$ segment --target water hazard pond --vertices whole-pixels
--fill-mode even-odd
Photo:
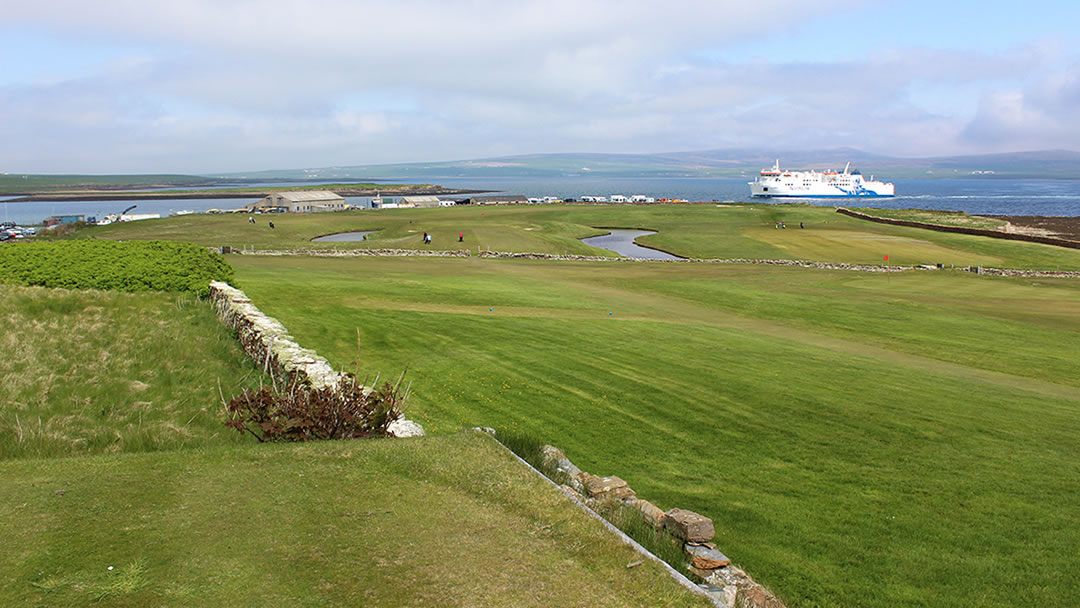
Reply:
[[[350,232],[333,234],[319,237],[312,239],[313,242],[347,242],[362,241],[366,240],[366,235],[370,234],[377,231],[361,231],[357,232]]]
[[[638,237],[655,234],[655,231],[630,230],[610,230],[611,234],[581,239],[586,244],[591,246],[609,250],[623,256],[642,259],[677,260],[681,258],[662,251],[651,249],[637,245],[634,241]]]

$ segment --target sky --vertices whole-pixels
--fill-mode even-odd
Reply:
[[[559,152],[650,153],[737,148],[804,150],[851,147],[871,153],[916,157],[1053,149],[1080,150],[1080,4],[1073,2],[786,0],[727,1],[447,0],[0,0],[0,173],[204,173],[467,159]]]

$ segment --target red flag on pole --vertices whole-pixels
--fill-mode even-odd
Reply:
[[[885,262],[886,261],[888,261],[888,257],[890,256],[886,255],[884,257]]]

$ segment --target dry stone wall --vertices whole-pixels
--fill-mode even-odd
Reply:
[[[301,347],[279,321],[262,313],[243,292],[226,283],[214,281],[210,285],[210,297],[222,322],[236,331],[238,339],[246,353],[275,378],[287,379],[316,388],[338,388],[345,379],[345,375],[333,369],[329,362],[312,350]],[[421,425],[401,418],[389,424],[388,434],[397,437],[424,435]]]
[[[229,252],[244,255],[276,256],[299,255],[326,257],[372,257],[387,256],[410,257],[470,257],[470,250],[423,250],[401,249],[324,249],[298,248],[283,250],[238,250],[234,248],[229,248]]]
[[[716,530],[711,519],[692,511],[676,508],[665,511],[648,501],[637,497],[636,492],[623,480],[616,476],[599,477],[583,471],[572,463],[561,450],[548,444],[542,448],[544,464],[565,476],[569,480],[562,487],[563,491],[591,507],[606,501],[618,501],[639,511],[645,520],[658,529],[665,528],[682,541],[689,563],[689,571],[705,583],[701,586],[717,605],[726,608],[786,608],[783,602],[768,590],[756,582],[743,570],[733,565],[730,559],[721,552],[713,541]]]
[[[729,258],[719,259],[700,259],[696,258],[674,259],[657,259],[553,254],[535,253],[523,253],[488,251],[480,251],[479,258],[524,259],[568,261],[586,261],[675,264],[688,263],[735,264],[786,266],[823,269],[850,270],[869,272],[899,272],[916,269],[930,269],[925,267],[866,265],[793,260]]]
[[[710,259],[689,258],[669,260],[636,258],[555,254],[524,252],[507,252],[483,250],[477,253],[477,257],[496,259],[527,259],[538,260],[673,264],[688,263],[733,264],[783,266],[833,270],[842,270],[873,273],[940,270],[937,266],[926,264],[915,266],[879,265],[832,263],[798,260],[730,258]],[[351,249],[240,250],[222,246],[220,252],[247,255],[272,256],[304,255],[322,257],[367,257],[371,256],[428,257],[469,257],[473,254],[468,250]],[[1059,271],[1004,269],[972,266],[955,269],[994,276],[1004,276],[1042,278],[1080,278],[1080,271]]]

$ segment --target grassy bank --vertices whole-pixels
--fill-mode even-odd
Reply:
[[[8,543],[0,558],[0,603],[7,605],[64,606],[214,605],[219,606],[283,605],[296,606],[359,605],[386,606],[703,606],[708,604],[680,587],[650,561],[628,570],[640,557],[486,437],[472,433],[429,439],[256,446],[54,460],[25,460],[0,463],[0,534]]]
[[[1013,605],[1018,597],[1037,605],[1072,605],[1080,602],[1080,589],[1070,578],[1072,556],[1080,552],[1080,531],[1070,514],[1080,496],[1077,434],[1080,430],[1080,387],[1073,373],[1080,330],[1080,296],[1076,282],[996,279],[949,273],[874,276],[847,272],[753,267],[581,264],[478,260],[237,258],[237,278],[264,311],[282,320],[300,340],[340,366],[356,359],[355,329],[360,328],[363,367],[391,372],[409,364],[414,393],[410,414],[438,434],[475,424],[517,428],[561,446],[581,467],[598,474],[618,474],[659,506],[691,508],[715,518],[720,547],[795,606]]]
[[[861,208],[851,207],[853,211],[877,217],[912,221],[940,225],[989,230],[999,230],[1007,223],[1005,220],[968,214],[960,211],[949,211],[914,209],[893,209]]]
[[[162,239],[192,242],[202,245],[282,249],[302,247],[334,248],[488,249],[503,251],[605,255],[614,254],[581,243],[579,239],[604,233],[607,227],[650,229],[659,233],[640,238],[639,243],[684,257],[793,259],[870,264],[881,264],[887,254],[890,264],[939,263],[960,266],[974,265],[1053,269],[1080,269],[1080,252],[1046,245],[1007,241],[878,224],[839,215],[830,208],[799,205],[746,204],[742,205],[666,205],[644,206],[614,205],[472,207],[457,208],[368,210],[326,214],[261,216],[253,226],[244,215],[193,215],[96,227],[82,232],[81,236],[115,239]],[[351,243],[314,243],[310,240],[324,234],[375,229],[366,241]],[[432,245],[422,245],[422,232],[433,234]],[[267,219],[273,219],[276,228],[269,229]],[[788,228],[775,228],[782,221]]]
[[[2,286],[0,292],[0,318],[4,356],[0,361],[0,458],[45,457],[171,449],[236,442],[241,439],[222,425],[221,391],[228,397],[246,387],[257,386],[264,377],[242,353],[233,336],[219,324],[208,304],[186,294],[139,294]]]

